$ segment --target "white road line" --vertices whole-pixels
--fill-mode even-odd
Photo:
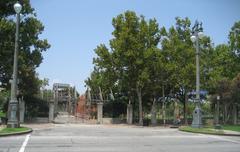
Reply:
[[[27,144],[30,137],[30,134],[26,136],[25,140],[22,145],[20,150],[18,151],[20,152],[24,152],[25,150],[25,148]]]

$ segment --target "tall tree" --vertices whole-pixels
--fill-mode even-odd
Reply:
[[[240,92],[239,94],[240,90],[240,72],[233,80],[231,86],[231,96],[233,105],[231,106],[233,106],[233,110],[231,111],[233,111],[232,116],[233,114],[233,124],[237,124],[238,112],[240,105]]]
[[[186,103],[188,99],[186,97],[188,92],[194,88],[195,80],[195,50],[190,39],[191,33],[191,28],[190,30],[191,23],[189,19],[188,18],[182,19],[177,17],[176,20],[176,27],[171,27],[168,32],[163,27],[162,32],[163,36],[167,36],[167,41],[162,41],[162,47],[167,64],[170,82],[172,93],[176,95],[175,97],[179,99],[179,101],[183,103],[184,107],[183,109],[184,113],[184,117],[186,120]]]
[[[186,114],[187,105],[186,104],[188,100],[188,94],[191,90],[195,90],[196,65],[195,60],[195,48],[193,44],[190,39],[192,33],[191,28],[191,21],[187,18],[182,19],[176,16],[176,25],[171,27],[168,31],[163,27],[161,30],[161,36],[166,37],[164,41],[161,41],[162,51],[164,55],[166,64],[169,82],[171,82],[167,84],[170,85],[171,91],[170,93],[174,95],[179,101],[183,103],[183,108],[185,123],[187,123]],[[203,57],[206,56],[212,52],[210,38],[205,36],[200,42],[200,47],[201,51],[200,56]],[[201,61],[201,73],[203,73],[205,67],[206,59],[202,57]],[[203,81],[203,74],[201,78]]]
[[[128,92],[129,95],[134,95],[133,91],[137,94],[139,109],[139,124],[143,124],[142,96],[142,91],[149,79],[149,69],[147,66],[146,62],[150,62],[150,56],[147,54],[158,47],[157,46],[160,37],[159,32],[158,25],[155,19],[151,19],[147,22],[143,16],[138,17],[135,12],[127,11],[124,13],[119,15],[113,19],[112,23],[114,28],[113,35],[113,39],[110,40],[110,51],[103,45],[98,46],[95,52],[97,53],[98,57],[94,59],[95,68],[99,69],[110,78],[110,86],[117,83],[122,92],[124,87],[124,92]]]
[[[143,123],[143,119],[142,96],[142,92],[149,80],[149,68],[147,63],[151,61],[151,57],[148,53],[157,48],[158,43],[160,38],[158,25],[155,19],[151,19],[147,22],[143,16],[138,17],[134,12],[128,11],[120,15],[113,19],[113,25],[115,29],[113,33],[114,37],[110,42],[111,46],[116,52],[117,55],[121,57],[120,64],[124,72],[126,79],[124,80],[128,85],[134,89],[137,95],[138,102],[139,108],[139,124],[142,125]]]
[[[36,14],[34,10],[31,6],[29,0],[22,0],[21,3],[23,7],[21,13],[19,45],[19,54],[18,58],[19,62],[18,70],[19,76],[19,88],[23,95],[31,95],[38,92],[39,86],[39,80],[36,73],[36,69],[41,63],[43,59],[42,52],[46,51],[50,46],[46,39],[40,39],[39,36],[44,30],[43,24],[37,19]],[[0,2],[0,47],[1,51],[0,52],[0,81],[3,82],[3,86],[9,89],[10,86],[8,82],[11,79],[12,71],[14,47],[15,30],[14,11],[13,6],[18,0],[4,0]]]
[[[236,21],[230,31],[228,38],[229,38],[229,43],[231,50],[239,56],[240,54],[240,21],[237,21],[237,23]]]

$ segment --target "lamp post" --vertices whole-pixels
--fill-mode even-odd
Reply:
[[[200,23],[197,21],[196,20],[194,27],[193,25],[192,32],[191,41],[195,44],[196,52],[196,106],[193,112],[193,116],[192,127],[197,128],[203,127],[202,126],[202,112],[200,106],[200,75],[199,58],[199,39],[203,38],[204,35],[203,34],[202,23]]]
[[[19,36],[19,29],[20,17],[20,13],[22,9],[21,3],[20,5],[18,1],[17,3],[14,4],[14,9],[16,13],[16,28],[15,43],[14,58],[13,69],[13,73],[11,83],[11,97],[9,105],[8,117],[8,121],[7,126],[9,128],[16,128],[20,126],[19,121],[18,110],[19,112],[17,97],[17,77],[18,71],[17,73],[18,65],[18,52],[19,46],[18,48]]]

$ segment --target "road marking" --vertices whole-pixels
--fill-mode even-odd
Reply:
[[[24,152],[25,150],[25,148],[27,144],[30,137],[30,134],[26,136],[25,140],[22,145],[20,150],[18,151],[20,152]]]

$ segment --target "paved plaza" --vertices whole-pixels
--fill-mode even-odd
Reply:
[[[181,132],[176,129],[157,127],[143,127],[120,125],[89,125],[67,124],[59,124],[57,125],[48,125],[41,127],[39,125],[31,126],[34,130],[31,134],[18,136],[4,137],[0,137],[0,152],[72,152],[239,152],[240,148],[240,137],[230,137],[222,136],[204,135]]]

